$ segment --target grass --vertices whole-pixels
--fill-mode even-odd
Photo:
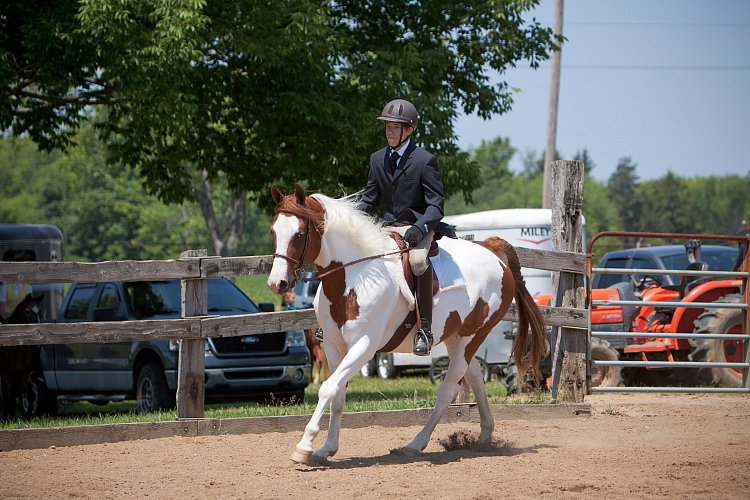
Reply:
[[[614,416],[627,416],[625,412],[617,408],[613,408],[610,404],[606,409],[602,411],[602,415],[603,414]]]
[[[280,297],[272,293],[267,283],[267,276],[261,275],[257,276],[241,276],[234,278],[235,284],[247,295],[257,303],[266,302],[272,302],[278,310],[280,307]]]
[[[415,372],[398,378],[386,380],[357,376],[349,382],[345,412],[356,412],[427,408],[434,406],[438,385],[432,384],[422,372]],[[176,420],[176,413],[172,411],[147,414],[137,414],[135,402],[118,402],[100,406],[84,402],[59,403],[59,409],[57,417],[46,417],[23,421],[0,422],[0,430],[51,427],[169,421]],[[304,403],[288,405],[270,405],[251,402],[243,402],[219,404],[205,404],[205,418],[233,418],[311,414],[317,402],[318,385],[311,385],[306,390]],[[534,394],[508,397],[504,385],[493,380],[485,385],[490,404],[536,404],[549,402],[548,397]]]

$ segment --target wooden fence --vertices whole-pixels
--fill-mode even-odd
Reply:
[[[226,257],[208,257],[204,251],[186,251],[176,260],[150,261],[118,261],[91,263],[69,262],[0,262],[0,282],[43,283],[172,280],[182,280],[182,313],[180,319],[106,322],[46,323],[23,325],[0,325],[0,346],[78,343],[102,343],[162,339],[181,339],[179,356],[177,402],[178,418],[204,418],[204,347],[206,338],[268,333],[294,329],[314,328],[318,326],[313,310],[286,311],[221,317],[206,315],[207,295],[206,279],[215,278],[270,274],[273,256]],[[557,376],[560,387],[579,388],[586,386],[586,368],[580,366],[581,345],[584,357],[590,315],[588,310],[577,306],[582,300],[572,307],[541,307],[548,326],[561,328],[562,346],[573,345],[576,351],[560,351],[563,360],[573,359],[579,364]],[[516,248],[522,266],[560,273],[561,290],[556,296],[564,297],[582,295],[582,282],[586,267],[585,254],[569,251],[544,251]],[[569,186],[583,185],[567,175],[559,175],[560,185],[555,187],[560,201],[553,208],[553,221],[558,220],[552,231],[570,236],[576,233],[568,227],[581,215],[571,212],[572,199],[580,200],[580,194],[570,194]],[[570,389],[560,392],[559,401],[578,403],[583,402],[583,391]],[[582,176],[582,163],[558,161],[553,167]],[[505,319],[517,322],[517,310],[514,303]],[[566,335],[578,341],[572,343],[565,339]],[[570,275],[581,278],[570,279],[563,278]]]

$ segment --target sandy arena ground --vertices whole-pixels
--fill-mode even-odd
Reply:
[[[414,459],[389,454],[389,450],[409,442],[419,427],[343,430],[340,451],[325,468],[294,465],[288,459],[302,432],[145,440],[122,443],[0,452],[0,498],[306,498],[599,498],[750,498],[750,400],[748,396],[611,394],[587,397],[593,408],[593,416],[552,420],[498,421],[494,432],[498,447],[491,451],[445,451],[440,442],[456,432],[478,435],[478,424],[446,424],[438,426],[423,456]],[[315,443],[321,445],[325,436],[323,431]]]

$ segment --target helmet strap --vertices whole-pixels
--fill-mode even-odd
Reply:
[[[391,147],[393,151],[398,151],[409,138],[411,134],[410,134],[405,137],[404,136],[404,128],[405,124],[404,123],[400,123],[400,133],[399,142],[395,147]],[[386,142],[388,140],[387,135],[387,133],[385,133],[385,125],[384,128],[384,134],[386,138]]]

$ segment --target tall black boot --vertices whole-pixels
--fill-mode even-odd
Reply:
[[[431,331],[431,327],[433,303],[432,287],[433,275],[432,265],[430,264],[425,272],[421,275],[416,277],[416,298],[421,318],[420,327],[415,336],[415,341],[413,351],[414,355],[425,356],[429,355],[433,342],[433,336]]]

